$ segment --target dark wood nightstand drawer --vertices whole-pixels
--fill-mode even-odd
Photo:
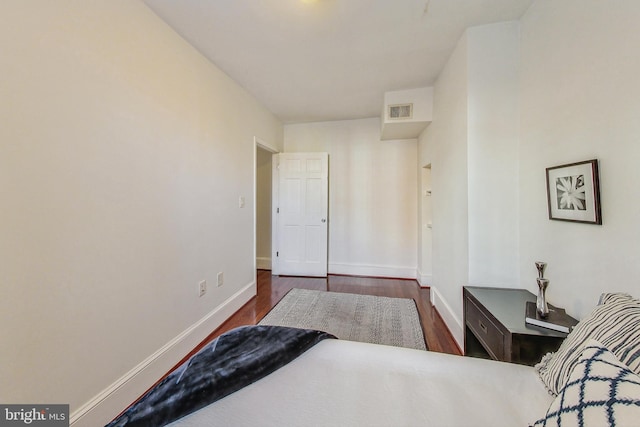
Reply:
[[[482,311],[471,299],[467,300],[465,317],[467,326],[470,328],[476,337],[490,354],[493,359],[500,360],[504,360],[504,335],[500,330]]]
[[[541,357],[548,352],[556,351],[567,334],[544,328],[533,327],[525,323],[525,310],[527,302],[535,302],[536,296],[525,289],[464,286],[463,290],[465,355],[474,357],[489,358],[502,361],[522,364],[533,365],[540,361]]]

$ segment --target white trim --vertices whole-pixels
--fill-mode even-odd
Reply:
[[[454,338],[460,349],[464,349],[464,331],[461,322],[449,305],[436,288],[432,285],[430,288],[430,296],[433,307],[434,305]]]
[[[256,295],[256,282],[248,284],[209,313],[163,346],[70,415],[70,426],[77,427],[105,425],[140,396],[199,344],[213,331],[245,304]]]
[[[267,257],[256,257],[256,263],[257,269],[264,270],[270,270],[272,269],[271,262],[271,258]]]
[[[417,280],[421,287],[422,287],[426,288],[431,286],[432,284],[432,275],[430,274],[424,274],[419,270],[421,269],[417,269]]]
[[[328,268],[328,274],[335,274],[361,276],[382,277],[402,278],[411,279],[416,279],[416,267],[373,265],[349,263],[329,263]]]
[[[279,172],[280,154],[275,154],[272,159],[272,241],[271,262],[272,274],[277,275],[279,274],[279,265],[278,261],[279,243],[278,225],[279,215]]]
[[[259,147],[263,149],[272,153],[278,153],[279,151],[278,149],[262,139],[258,137],[254,136],[254,144]]]

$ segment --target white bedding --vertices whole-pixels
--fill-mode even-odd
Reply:
[[[552,400],[532,367],[417,350],[340,340],[324,340],[287,365],[255,383],[172,424],[172,426],[435,426],[527,426],[543,416]]]

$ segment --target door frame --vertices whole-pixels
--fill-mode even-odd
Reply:
[[[254,143],[253,146],[253,268],[254,282],[257,287],[257,151],[259,148],[271,153],[272,155],[279,153],[278,149],[255,135],[253,138]],[[273,256],[274,254],[274,243],[273,238],[275,234],[273,230],[275,218],[273,210],[274,200],[273,196],[274,186],[272,181],[272,213],[271,211],[272,235],[271,250],[272,258],[271,262],[272,266],[272,272],[273,274],[274,262]],[[272,159],[272,168],[274,163]]]
[[[271,208],[272,219],[271,259],[272,275],[279,275],[280,272],[279,261],[277,254],[277,249],[279,246],[278,219],[278,211],[277,213],[279,198],[279,172],[278,174],[279,161],[278,156],[272,156],[272,210]]]

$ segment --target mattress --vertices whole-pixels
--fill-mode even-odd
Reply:
[[[532,367],[404,348],[340,340],[326,340],[319,343],[292,362],[266,377],[214,403],[171,424],[171,426],[458,426],[526,426],[543,416],[552,400]]]

